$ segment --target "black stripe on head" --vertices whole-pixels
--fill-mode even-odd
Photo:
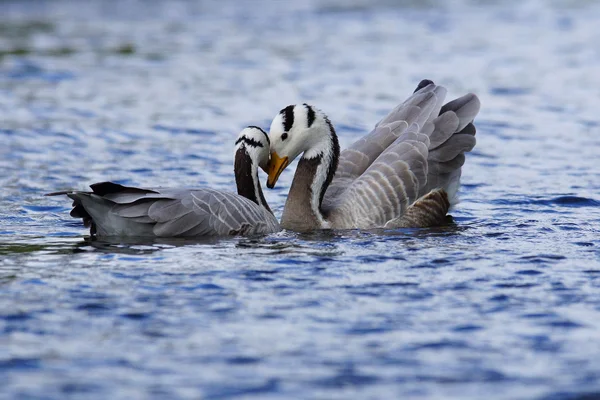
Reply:
[[[305,103],[303,104],[307,109],[307,128],[310,128],[312,124],[313,124],[316,117],[316,115],[314,109],[309,105]]]
[[[263,147],[263,144],[251,138],[245,137],[247,136],[243,136],[239,138],[238,138],[235,143],[236,147],[240,142],[243,142],[249,146],[254,147]]]
[[[246,128],[256,129],[263,133],[266,139],[268,144],[270,145],[270,139],[267,133],[261,128],[257,126],[249,126]]]
[[[329,127],[330,133],[331,146],[332,154],[332,160],[327,171],[327,174],[325,182],[322,187],[319,200],[319,205],[321,205],[324,197],[325,192],[328,187],[332,181],[338,166],[340,152],[340,148],[338,138],[332,123],[329,118],[325,117],[325,121]]]
[[[294,105],[290,105],[280,111],[281,116],[282,114],[283,120],[283,124],[284,132],[289,132],[291,129],[293,125],[294,121]]]

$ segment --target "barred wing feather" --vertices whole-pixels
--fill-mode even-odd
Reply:
[[[152,189],[132,188],[108,182],[100,184],[92,185],[93,192],[64,192],[75,201],[72,216],[77,216],[94,223],[97,234],[104,236],[123,236],[188,237],[209,235],[214,236],[240,234],[244,235],[275,232],[281,228],[273,215],[264,208],[245,198],[236,194],[212,189]]]

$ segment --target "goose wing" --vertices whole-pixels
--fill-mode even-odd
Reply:
[[[237,194],[211,189],[148,189],[128,187],[109,182],[91,185],[93,192],[65,192],[56,194],[65,194],[74,199],[74,208],[70,214],[75,217],[81,217],[91,225],[99,236],[123,236],[184,237],[266,233],[274,232],[279,230],[278,222],[272,214],[255,203]]]
[[[415,92],[404,102],[391,111],[386,117],[381,120],[369,134],[359,139],[341,153],[337,170],[332,182],[326,192],[323,202],[324,210],[332,208],[337,200],[350,185],[353,181],[363,174],[383,152],[403,134],[409,128],[418,131],[424,127],[433,115],[437,116],[446,93],[445,88],[436,85],[427,81],[423,81]]]
[[[408,127],[393,140],[358,177],[351,176],[348,171],[359,172],[358,163],[353,163],[356,169],[346,168],[343,177],[344,186],[339,185],[322,209],[333,226],[367,228],[386,226],[390,227],[405,226],[415,223],[419,226],[430,225],[433,220],[439,223],[451,204],[456,203],[456,192],[460,183],[461,168],[465,160],[465,154],[475,146],[475,128],[472,122],[480,108],[479,99],[473,94],[468,94],[441,106],[446,90],[429,83],[417,92],[380,122],[375,130],[401,123],[394,115],[401,115],[407,104],[418,96],[427,93],[432,96],[420,100],[419,112]],[[372,141],[385,137],[372,134]],[[368,144],[361,144],[361,149],[368,149]],[[385,139],[378,142],[385,143]]]
[[[427,183],[427,160],[429,140],[428,136],[415,130],[409,130],[398,137],[396,141],[385,150],[367,169],[362,175],[353,181],[349,186],[337,199],[333,207],[328,210],[327,218],[335,228],[360,228],[365,229],[384,226],[388,221],[395,219],[402,215],[406,210],[419,196],[420,189]]]

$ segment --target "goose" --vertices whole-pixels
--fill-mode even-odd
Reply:
[[[280,231],[280,227],[264,197],[258,177],[258,167],[266,168],[269,157],[269,139],[265,131],[252,125],[241,131],[235,143],[234,170],[238,194],[208,188],[194,189],[183,188],[177,189],[153,189],[130,187],[111,182],[94,183],[90,186],[93,191],[64,191],[46,194],[49,196],[66,195],[74,201],[71,216],[83,219],[84,225],[90,227],[90,234],[94,237],[189,237],[264,234]]]
[[[456,203],[462,165],[465,161],[465,154],[475,146],[475,127],[472,123],[480,108],[480,102],[475,94],[467,94],[442,106],[447,90],[429,80],[423,80],[412,95],[380,121],[371,132],[354,143],[340,154],[340,148],[334,126],[323,112],[308,104],[291,105],[281,110],[272,121],[269,132],[271,157],[267,167],[268,176],[267,187],[273,188],[283,170],[301,154],[280,222],[282,228],[295,231],[308,231],[316,229],[360,229],[416,227],[428,227],[446,223],[448,209]]]

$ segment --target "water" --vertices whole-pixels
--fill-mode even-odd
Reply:
[[[412,398],[582,399],[600,397],[600,145],[599,4],[593,1],[441,2],[352,1],[238,2],[223,0],[200,2],[134,2],[2,1],[0,12],[0,397],[59,399],[206,398],[285,399]],[[443,228],[376,232],[280,233],[258,238],[235,238],[197,242],[117,243],[89,242],[80,222],[69,217],[68,199],[42,197],[42,193],[108,180],[147,186],[204,186],[233,190],[232,149],[238,130],[250,124],[266,127],[279,109],[294,102],[310,102],[326,111],[338,129],[342,146],[347,146],[408,95],[423,77],[447,86],[451,97],[471,91],[479,94],[483,107],[478,120],[478,143],[463,169],[462,201],[452,213],[457,223]],[[276,189],[265,194],[279,217],[295,168],[285,170]]]

